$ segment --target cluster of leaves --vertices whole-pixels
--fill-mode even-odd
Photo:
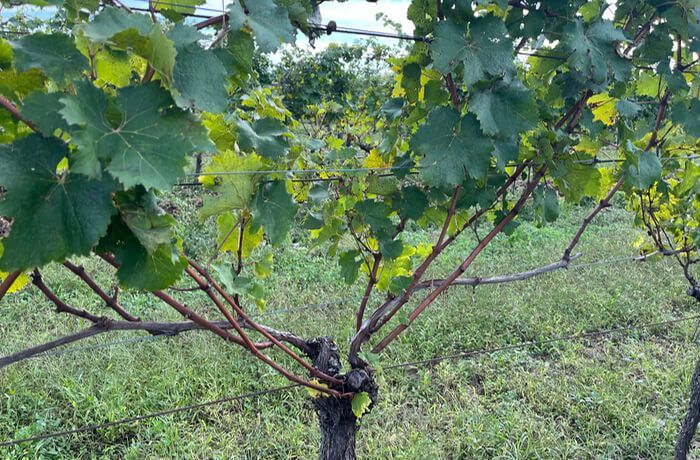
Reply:
[[[97,2],[51,2],[63,12],[80,11],[71,17],[67,33],[34,32],[10,41],[0,41],[0,93],[6,106],[18,106],[22,123],[3,110],[2,133],[6,144],[0,148],[0,182],[4,190],[0,213],[12,221],[10,234],[3,239],[0,269],[6,272],[29,269],[92,251],[113,253],[120,265],[118,276],[123,286],[151,290],[171,286],[180,276],[186,264],[173,219],[158,206],[158,197],[184,176],[193,153],[215,153],[209,170],[266,170],[284,164],[290,151],[286,110],[266,90],[255,90],[252,67],[254,53],[275,51],[282,43],[294,41],[296,32],[291,23],[304,24],[313,4],[305,1],[274,2],[267,0],[244,6],[239,0],[230,5],[228,27],[221,46],[209,47],[212,37],[185,22],[185,10],[171,9],[162,22],[118,7],[98,7]],[[295,214],[284,180],[264,183],[256,176],[218,178],[211,175],[201,181],[213,191],[202,210],[202,218],[217,215],[223,228],[233,212],[244,209],[252,216],[246,229],[262,238],[261,225],[272,242],[278,242],[291,223],[281,220],[278,209]],[[220,242],[226,250],[235,250],[229,241]]]
[[[496,225],[513,209],[517,193],[497,193],[516,164],[530,163],[523,176],[546,167],[546,178],[533,193],[538,220],[543,224],[557,218],[559,199],[601,198],[621,176],[630,195],[652,188],[675,204],[681,201],[672,191],[679,182],[688,192],[687,169],[695,166],[672,159],[697,148],[699,109],[697,76],[690,67],[700,50],[698,18],[700,13],[695,0],[664,1],[511,1],[413,0],[408,11],[417,35],[427,38],[412,45],[404,55],[391,56],[385,47],[334,46],[312,57],[288,51],[271,71],[260,56],[295,40],[296,28],[304,29],[316,2],[297,0],[236,1],[230,5],[226,33],[202,33],[183,18],[196,2],[160,11],[168,19],[159,21],[114,7],[58,2],[71,22],[65,33],[33,33],[12,42],[0,42],[0,93],[16,105],[37,133],[2,113],[2,136],[8,144],[0,150],[0,183],[5,190],[0,213],[12,220],[12,232],[3,241],[2,271],[22,270],[96,250],[112,252],[121,264],[118,277],[125,286],[154,289],[174,284],[185,266],[172,218],[161,212],[156,199],[183,175],[193,152],[212,154],[199,180],[207,190],[200,217],[216,219],[218,235],[213,257],[228,252],[215,267],[230,291],[264,300],[256,279],[270,273],[272,258],[264,243],[281,244],[297,218],[315,241],[338,259],[344,278],[351,284],[364,271],[379,290],[398,296],[413,279],[415,268],[434,248],[409,243],[401,234],[406,226],[437,227],[454,211],[446,236],[457,235],[477,212]],[[314,169],[327,183],[293,182],[279,170]],[[337,168],[370,168],[378,171],[333,176]],[[393,71],[393,83],[374,65],[381,60]],[[273,88],[257,85],[256,74],[272,79]],[[599,164],[594,160],[602,155],[615,162]],[[516,220],[503,228],[507,233],[517,226]]]

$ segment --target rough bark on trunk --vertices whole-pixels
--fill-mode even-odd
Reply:
[[[694,435],[700,418],[700,358],[696,364],[694,373],[691,381],[690,390],[690,400],[687,412],[677,439],[675,450],[675,460],[686,460],[691,444]]]
[[[350,399],[319,396],[313,399],[313,403],[319,418],[319,424],[321,432],[320,460],[356,460],[356,434],[359,428],[357,419],[353,413]],[[338,348],[329,337],[321,337],[308,342],[311,351],[309,355],[313,362],[315,367],[326,373],[343,379],[343,385],[333,388],[341,391],[355,393],[364,391],[368,393],[373,402],[377,400],[378,389],[375,380],[369,371],[362,369],[353,369],[345,375],[339,375],[341,367]]]

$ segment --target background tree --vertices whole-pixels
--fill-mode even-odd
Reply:
[[[396,73],[391,96],[379,105],[368,97],[356,108],[349,88],[337,94],[335,101],[314,101],[317,95],[325,98],[354,77],[347,66],[361,57],[356,49],[340,47],[291,67],[283,97],[255,82],[254,52],[269,53],[294,40],[298,29],[313,36],[316,2],[301,0],[235,0],[224,15],[192,23],[193,6],[161,2],[142,15],[121,3],[55,2],[66,22],[61,30],[30,33],[0,45],[0,104],[7,110],[2,120],[5,144],[0,150],[1,214],[12,223],[2,242],[0,297],[30,280],[61,312],[80,317],[92,325],[80,332],[2,359],[2,366],[64,344],[109,331],[140,329],[157,335],[201,327],[238,346],[312,393],[322,432],[321,458],[354,458],[357,420],[379,400],[372,363],[426,311],[438,296],[453,287],[517,281],[569,266],[582,233],[620,190],[639,208],[641,223],[653,226],[680,226],[680,231],[661,248],[689,267],[692,257],[685,234],[695,228],[694,208],[677,204],[697,183],[689,153],[697,151],[698,85],[694,71],[698,50],[698,5],[693,1],[503,1],[413,0],[408,12],[419,38],[406,55],[387,59]],[[261,325],[250,317],[251,305],[264,306],[265,294],[257,281],[275,267],[267,246],[282,244],[296,221],[338,263],[347,282],[365,279],[364,293],[353,318],[357,331],[347,348],[326,337],[307,338]],[[558,217],[558,195],[576,204],[586,197],[597,202],[558,259],[523,273],[494,277],[464,277],[475,260],[499,233],[513,231],[524,206],[532,199],[541,224]],[[216,220],[217,237],[208,256],[193,255],[176,231],[174,218],[164,213],[158,201],[184,175],[191,156],[205,152],[212,155],[198,178],[205,190],[199,217]],[[70,259],[91,254],[113,268],[122,288],[144,290],[185,317],[182,323],[142,322]],[[108,319],[64,302],[41,276],[41,267],[60,262],[84,282],[117,316]],[[478,242],[446,278],[429,280],[427,273],[442,252],[467,231],[475,234]],[[193,311],[180,299],[182,278],[211,303],[211,310]],[[412,226],[437,229],[433,245],[414,244],[404,235]],[[310,171],[322,182],[293,178]],[[303,128],[313,118],[321,130]]]

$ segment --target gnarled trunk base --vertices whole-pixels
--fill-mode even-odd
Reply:
[[[358,429],[357,420],[351,408],[350,400],[330,397],[318,397],[313,401],[318,415],[321,432],[320,460],[356,460],[355,450],[356,433]]]
[[[313,399],[313,403],[319,418],[319,422],[321,433],[320,460],[356,460],[355,450],[356,434],[359,428],[357,419],[352,410],[351,399],[346,399],[320,396]],[[343,385],[330,387],[346,393],[367,392],[374,403],[377,399],[378,389],[375,379],[369,370],[361,369],[353,369],[345,375],[340,375],[341,364],[338,349],[334,342],[328,337],[321,337],[308,342],[310,350],[309,355],[313,362],[315,367],[328,374],[343,379]]]
[[[686,460],[688,452],[700,418],[700,358],[696,364],[694,373],[691,381],[690,390],[690,400],[687,413],[681,427],[676,443],[674,460]]]

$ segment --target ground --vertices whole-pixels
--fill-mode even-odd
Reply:
[[[578,249],[585,254],[573,268],[509,285],[456,288],[444,296],[381,356],[378,372],[382,398],[372,413],[363,418],[358,440],[358,456],[367,459],[419,458],[510,459],[668,458],[684,411],[687,387],[697,355],[695,320],[586,340],[568,341],[392,369],[391,364],[575,333],[684,318],[698,313],[698,307],[686,294],[682,275],[672,261],[593,263],[635,254],[631,215],[620,209],[609,210],[592,225]],[[0,441],[99,423],[288,384],[285,380],[244,353],[206,332],[194,332],[178,337],[127,343],[37,358],[0,370]],[[101,430],[0,449],[0,458],[300,458],[314,458],[319,434],[306,390],[296,389]],[[266,281],[270,299],[262,317],[266,324],[298,332],[306,336],[333,335],[344,348],[352,334],[352,311],[357,307],[362,287],[347,288],[341,280],[337,266],[319,250],[309,250],[303,242],[289,245],[275,255],[276,273]],[[587,209],[566,207],[560,220],[542,229],[525,222],[510,236],[500,235],[469,273],[482,276],[519,271],[557,260]],[[3,300],[0,306],[0,356],[85,326],[79,320],[57,315],[33,288]],[[101,307],[75,277],[55,266],[45,269],[46,282],[75,305]],[[178,318],[146,295],[124,293],[121,301],[142,318]],[[463,257],[473,241],[468,239],[451,249],[430,276],[444,274]],[[142,336],[137,333],[99,337],[81,347]],[[83,261],[89,270],[105,281],[107,272],[101,264]],[[432,234],[411,232],[410,238],[428,241]],[[206,241],[206,233],[190,244],[195,249]]]

